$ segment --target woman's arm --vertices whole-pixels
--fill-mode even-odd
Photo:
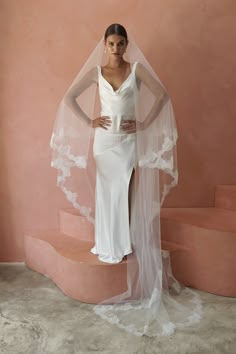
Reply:
[[[82,79],[70,88],[65,97],[64,100],[67,106],[78,116],[84,118],[84,119],[88,125],[91,125],[92,120],[85,113],[78,104],[76,100],[77,97],[90,86],[95,83],[97,82],[97,69],[98,68],[94,67],[87,73],[86,73]]]
[[[138,63],[136,69],[136,75],[137,79],[138,79],[146,85],[156,98],[151,110],[145,119],[142,125],[143,130],[144,129],[150,125],[158,115],[164,105],[168,99],[168,95],[164,88],[163,87],[149,72],[141,63]]]

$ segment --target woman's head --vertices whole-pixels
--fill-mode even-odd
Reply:
[[[128,38],[127,33],[125,29],[122,25],[118,24],[111,24],[106,30],[104,36],[104,43],[109,55],[114,55],[123,56],[124,53],[128,44]]]

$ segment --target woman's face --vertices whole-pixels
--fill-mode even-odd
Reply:
[[[106,41],[104,41],[106,51],[111,57],[115,56],[118,57],[122,57],[124,54],[128,44],[125,37],[118,35],[114,34],[107,37]]]

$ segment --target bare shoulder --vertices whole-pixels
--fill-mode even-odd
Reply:
[[[150,71],[142,64],[141,63],[137,63],[136,72],[136,78],[145,84],[150,90],[153,94],[159,97],[163,96],[166,94],[166,90],[165,89],[155,75]]]
[[[90,69],[90,70],[85,73],[84,74],[79,81],[81,83],[86,83],[86,82],[90,84],[95,83],[98,81],[98,68],[99,67],[95,66]]]
[[[138,62],[137,61],[136,70],[136,75],[138,79],[143,80],[143,78],[149,74],[150,75],[148,71],[142,63]]]
[[[83,73],[81,73],[81,77],[69,90],[66,95],[66,98],[70,99],[78,96],[85,90],[90,86],[95,83],[96,84],[98,80],[98,71],[97,67],[93,67],[83,75]]]
[[[86,78],[90,78],[90,80],[95,82],[97,81],[98,73],[98,67],[96,66],[92,68],[91,69],[91,70],[87,72],[86,76],[88,77]]]

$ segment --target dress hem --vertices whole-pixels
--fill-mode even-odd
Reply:
[[[102,262],[106,263],[115,264],[120,263],[123,259],[124,257],[132,253],[132,250],[125,251],[123,256],[120,257],[116,256],[101,254],[98,253],[95,247],[94,247],[89,251],[92,253],[98,256],[98,259]]]

